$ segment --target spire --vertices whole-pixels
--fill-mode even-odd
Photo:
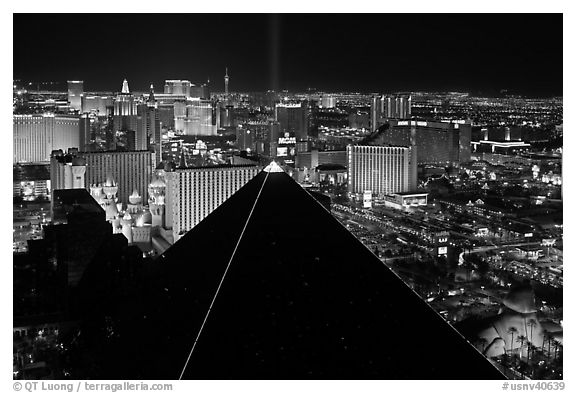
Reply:
[[[128,94],[130,93],[127,80],[128,79],[124,79],[122,87],[122,93],[124,94]]]
[[[184,151],[182,148],[181,153],[179,167],[179,169],[186,169],[187,167]]]
[[[155,104],[154,87],[152,83],[150,86],[150,92],[148,102],[151,104]]]
[[[225,81],[225,96],[228,97],[228,90],[229,78],[227,70],[227,66],[226,68]]]

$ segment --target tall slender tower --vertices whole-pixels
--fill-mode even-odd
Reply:
[[[224,78],[225,84],[225,94],[226,100],[228,100],[228,96],[229,92],[228,88],[229,82],[229,77],[227,71],[227,67],[226,69],[226,73]]]
[[[127,79],[124,79],[122,87],[122,94],[128,94],[130,93]]]
[[[68,101],[70,104],[70,108],[74,110],[80,111],[81,109],[83,93],[83,81],[72,81],[67,81],[68,85]]]
[[[150,91],[148,101],[147,103],[148,107],[152,107],[157,108],[157,106],[154,94],[154,87],[152,83],[150,86]]]
[[[161,136],[161,129],[154,92],[154,88],[152,84],[150,86],[150,92],[145,113],[145,123],[147,140],[153,142],[153,151],[155,152],[154,159],[154,168],[162,161],[161,143],[162,145]]]
[[[374,132],[378,129],[381,115],[381,99],[380,95],[376,94],[375,93],[372,97],[371,112],[371,131]]]

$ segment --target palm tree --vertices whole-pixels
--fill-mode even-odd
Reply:
[[[547,334],[549,333],[545,328],[542,333],[543,338],[542,347],[541,349],[543,354],[544,354],[544,347],[546,340]]]
[[[550,350],[550,346],[551,344],[556,342],[556,340],[554,340],[554,335],[551,333],[549,333],[548,336],[548,359],[550,359],[551,354],[552,356],[552,351]]]
[[[516,342],[520,342],[520,359],[521,361],[522,354],[522,350],[524,346],[525,341],[527,340],[525,336],[523,335],[519,335],[516,340]]]
[[[533,378],[535,373],[536,369],[533,365],[531,367],[530,361],[531,361],[534,354],[535,347],[534,346],[531,342],[527,340],[526,342],[527,354],[527,372],[531,378]],[[532,357],[529,355],[532,354]]]
[[[555,341],[553,336],[552,333],[546,331],[545,336],[545,341],[549,342],[548,343],[548,358],[550,361],[551,351],[551,344],[554,340]]]
[[[510,353],[512,356],[513,346],[514,338],[514,334],[518,332],[518,330],[514,327],[510,327],[507,331],[508,334],[511,334],[512,338],[510,342]]]
[[[555,351],[554,361],[555,359],[556,361],[557,357],[558,349],[562,347],[562,344],[555,340],[553,340],[553,344]]]
[[[530,337],[529,342],[532,344],[533,342],[533,329],[537,324],[536,320],[532,318],[528,320],[527,324],[530,329]],[[528,355],[528,359],[530,359],[530,349],[532,349],[532,354],[534,346],[532,345],[529,348]]]

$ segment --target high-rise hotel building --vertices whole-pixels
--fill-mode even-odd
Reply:
[[[75,116],[57,115],[47,113],[35,115],[13,115],[13,162],[49,162],[51,152],[58,149],[65,150],[74,147],[79,147],[80,143],[80,136],[79,117]]]
[[[470,161],[471,141],[471,125],[469,121],[425,121],[403,120],[389,120],[389,129],[382,132],[377,139],[377,144],[384,145],[417,146],[417,162],[422,164],[425,163],[446,164],[451,163],[462,163]]]
[[[135,135],[135,145],[134,150],[143,150],[147,149],[155,152],[154,157],[153,166],[156,167],[162,160],[161,146],[162,142],[161,137],[161,125],[159,117],[158,106],[155,97],[153,85],[151,85],[147,102],[138,105],[137,127]]]
[[[164,88],[164,94],[178,95],[182,95],[188,98],[191,96],[191,89],[192,85],[190,81],[186,80],[166,80]]]
[[[86,168],[85,181],[86,187],[89,191],[91,185],[104,183],[109,176],[114,179],[118,187],[118,192],[117,196],[122,203],[127,204],[132,191],[136,189],[143,198],[144,202],[148,200],[148,186],[152,177],[153,167],[152,167],[154,152],[146,150],[144,151],[123,151],[91,152],[81,153],[80,156],[84,158],[86,163]]]
[[[349,145],[347,149],[348,167],[348,191],[351,197],[362,199],[362,195],[369,192],[376,199],[381,199],[385,196],[394,193],[413,191],[416,187],[416,166],[412,159],[411,148],[407,147],[375,146],[359,146]]]
[[[382,113],[386,118],[391,119],[410,119],[411,115],[411,95],[388,95],[382,98]]]
[[[217,135],[217,128],[213,121],[213,107],[211,101],[197,98],[193,98],[186,101],[186,116],[184,120],[184,135],[206,136]]]
[[[137,111],[136,104],[134,97],[130,92],[127,80],[124,79],[121,93],[117,94],[114,103],[114,116],[135,116]]]
[[[70,105],[70,109],[80,111],[82,106],[82,99],[84,91],[83,90],[83,81],[75,80],[77,81],[70,80],[67,81],[68,87],[68,101]]]
[[[127,80],[124,79],[121,93],[117,94],[114,101],[113,120],[113,126],[115,132],[122,130],[135,132],[137,127],[137,104],[134,97],[130,92]]]
[[[277,103],[275,109],[275,120],[280,123],[280,129],[281,133],[289,133],[295,136],[299,142],[299,140],[305,140],[308,138],[307,121],[306,123],[305,109],[302,105],[302,103]]]
[[[166,187],[165,212],[165,227],[173,231],[174,241],[178,241],[184,234],[200,222],[250,180],[261,171],[259,166],[248,165],[246,166],[220,166],[179,169],[165,174]]]
[[[372,97],[371,110],[371,130],[374,132],[379,127],[388,119],[411,119],[411,114],[412,100],[410,95],[404,94],[397,94],[395,95],[387,95],[383,96],[375,95]]]

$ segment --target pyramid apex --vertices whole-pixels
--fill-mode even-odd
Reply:
[[[269,165],[264,168],[264,171],[267,172],[277,173],[280,172],[284,172],[284,170],[280,167],[276,161],[272,161]]]

